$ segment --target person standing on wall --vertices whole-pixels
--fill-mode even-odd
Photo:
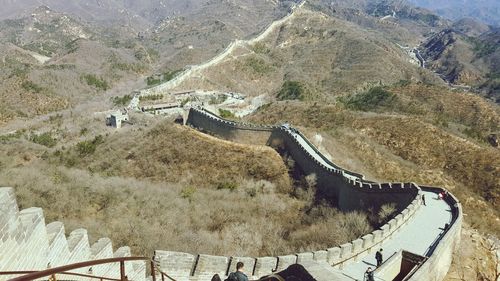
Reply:
[[[422,201],[422,205],[426,206],[425,197],[425,196],[423,193],[421,197]]]
[[[384,249],[380,249],[380,250],[376,252],[375,256],[377,263],[377,267],[378,267],[382,264],[383,258],[382,254],[383,250]]]
[[[243,262],[238,262],[236,265],[236,271],[229,274],[228,278],[224,281],[248,281],[248,278],[245,273],[244,275],[243,269],[244,265]]]
[[[374,273],[370,266],[366,271],[364,276],[364,280],[367,281],[374,281]]]

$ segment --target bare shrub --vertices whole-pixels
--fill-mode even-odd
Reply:
[[[121,140],[112,134],[96,147],[96,151],[82,159],[74,149],[63,149],[46,160],[37,156],[44,154],[48,148],[34,144],[27,140],[21,140],[3,145],[0,151],[0,185],[15,187],[18,201],[21,208],[36,206],[43,207],[47,222],[59,220],[65,224],[67,234],[73,230],[82,227],[88,229],[91,243],[101,237],[110,237],[115,247],[130,245],[134,254],[149,256],[156,249],[220,255],[242,255],[255,256],[287,254],[305,249],[317,249],[330,247],[344,242],[363,231],[362,223],[357,223],[351,214],[343,214],[327,205],[314,206],[313,196],[293,197],[283,178],[287,171],[279,156],[273,152],[244,151],[244,147],[225,145],[206,151],[183,151],[194,148],[190,145],[183,146],[193,135],[184,136],[178,147],[162,147],[172,143],[160,141],[166,137],[159,131],[154,148],[148,147],[147,140],[127,139]],[[74,167],[61,166],[61,158],[75,160]],[[217,188],[217,183],[237,183],[237,188]],[[197,146],[217,146],[202,139],[196,139]],[[255,166],[253,178],[244,174],[244,169]],[[166,131],[174,135],[181,134],[170,127],[165,127]],[[313,187],[314,177],[310,176],[308,182]],[[161,150],[157,155],[150,156],[156,149]],[[313,192],[314,188],[308,188],[308,192]],[[82,163],[89,163],[89,169]],[[28,160],[24,155],[31,155]]]
[[[394,203],[390,203],[382,205],[378,213],[378,219],[380,224],[383,224],[389,221],[393,216],[396,211],[396,204]]]
[[[310,189],[314,189],[316,187],[317,181],[317,177],[315,173],[314,173],[306,176],[305,179],[307,186]]]

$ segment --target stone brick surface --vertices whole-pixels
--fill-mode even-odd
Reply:
[[[229,259],[227,257],[219,256],[206,255],[200,254],[197,259],[197,262],[195,266],[194,272],[194,276],[208,280],[215,274],[217,274],[220,276],[225,276],[228,268]]]
[[[276,269],[278,260],[277,257],[260,257],[256,259],[256,263],[254,272],[254,276],[259,277],[270,274]]]
[[[278,260],[277,269],[278,272],[283,270],[287,268],[289,266],[293,264],[297,263],[297,256],[295,255],[286,255],[282,256],[278,256]]]
[[[194,268],[196,257],[191,254],[181,252],[163,251],[155,251],[155,259],[159,262],[159,266],[162,271],[168,273],[173,279],[181,281],[185,281],[189,280],[189,278]]]

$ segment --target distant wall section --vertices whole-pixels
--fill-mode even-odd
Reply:
[[[225,139],[242,143],[268,145],[286,150],[306,175],[315,174],[317,179],[318,195],[325,199],[329,200],[344,211],[363,210],[372,209],[376,212],[383,204],[395,203],[399,212],[408,206],[418,193],[418,188],[412,183],[374,183],[363,180],[363,175],[342,169],[329,161],[298,131],[280,126],[259,126],[251,124],[241,123],[225,120],[210,112],[203,109],[190,108],[187,124],[200,130],[220,137]],[[308,148],[299,142],[297,138],[302,138],[306,143]],[[313,149],[313,154],[307,149]]]
[[[210,112],[203,109],[197,109],[191,108],[187,119],[186,124],[192,126],[201,131],[228,140],[246,144],[266,145],[268,140],[269,139],[274,128],[273,126],[257,126],[250,124],[238,123],[222,119]]]

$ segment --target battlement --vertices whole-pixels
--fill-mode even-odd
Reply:
[[[126,255],[130,256],[130,249],[126,247],[113,252],[112,244],[110,238],[102,238],[90,246],[86,229],[76,229],[66,236],[63,223],[57,221],[46,224],[42,209],[33,207],[19,211],[13,188],[7,187],[0,187],[0,254],[0,271],[26,271],[41,270],[84,261],[109,258]],[[94,268],[82,268],[71,272],[98,275],[111,272],[119,277],[120,270],[109,268],[109,265],[102,265]],[[145,280],[145,262],[136,262],[127,268],[127,276],[134,276],[134,280]],[[0,275],[0,280],[10,279],[18,275]],[[86,280],[89,278],[74,278],[78,280]]]
[[[246,272],[251,280],[283,270],[294,264],[301,264],[312,271],[316,280],[351,280],[359,277],[370,263],[376,250],[383,248],[395,251],[383,266],[375,270],[375,276],[384,280],[402,274],[403,262],[412,264],[404,272],[405,280],[443,280],[451,263],[453,249],[458,246],[463,215],[459,201],[451,193],[443,200],[437,200],[437,194],[445,190],[441,188],[422,186],[412,182],[378,183],[369,181],[361,174],[346,170],[336,165],[322,155],[301,132],[289,126],[262,126],[225,120],[212,113],[200,108],[191,108],[187,124],[206,132],[231,140],[237,139],[238,134],[258,135],[261,144],[276,145],[288,153],[306,174],[316,174],[319,193],[345,211],[375,209],[390,203],[397,205],[397,214],[381,227],[350,242],[328,248],[277,256],[255,257],[217,256],[158,250],[154,254],[154,263],[174,280],[210,280],[215,273],[223,278],[234,270],[238,261],[244,261]],[[0,253],[10,253],[0,256],[0,271],[24,271],[40,270],[84,261],[126,257],[131,257],[130,247],[122,247],[114,251],[110,238],[102,238],[90,245],[86,229],[75,229],[67,237],[62,222],[46,223],[42,208],[33,208],[19,210],[13,188],[0,188]],[[78,268],[72,272],[119,279],[122,269],[117,263]],[[146,280],[146,266],[144,261],[132,261],[122,270],[129,280]],[[420,225],[433,218],[428,216],[437,217],[437,222],[428,229],[422,229]],[[422,198],[425,194],[431,206],[423,206]],[[0,275],[0,281],[16,276]],[[414,242],[418,236],[422,236],[423,243]],[[417,235],[411,235],[415,229],[422,232]],[[75,277],[74,281],[86,278]]]
[[[374,209],[376,210],[385,204],[392,203],[397,206],[398,214],[377,230],[344,244],[311,252],[299,253],[274,257],[248,257],[244,258],[250,266],[246,271],[256,277],[282,270],[294,263],[307,264],[313,262],[325,265],[345,274],[355,272],[356,264],[367,257],[374,255],[375,250],[400,238],[398,233],[406,229],[409,224],[413,226],[422,219],[422,196],[425,194],[432,197],[445,189],[433,187],[422,187],[414,183],[378,183],[366,180],[364,175],[341,168],[328,159],[298,130],[288,125],[276,126],[260,126],[226,120],[202,108],[190,108],[187,125],[229,140],[238,141],[235,136],[241,132],[261,134],[264,130],[270,138],[264,143],[285,150],[306,175],[315,174],[318,190],[326,198],[345,211]],[[455,197],[451,195],[445,199],[450,211],[443,210],[444,217],[448,211],[452,215],[448,223],[442,225],[442,230],[421,255],[420,261],[408,275],[406,280],[439,280],[443,279],[451,263],[452,252],[459,242],[462,214],[461,205]],[[198,269],[196,256],[188,266],[191,270],[186,270],[179,280],[195,280],[199,272],[209,273],[232,272],[231,261],[240,257],[212,257],[216,259],[230,262],[213,263],[211,268]],[[401,264],[404,249],[400,249],[397,261]],[[168,271],[173,265],[163,263],[161,267]],[[383,276],[383,272],[379,271],[376,276]]]
[[[355,240],[336,247],[308,252],[293,253],[286,255],[270,257],[235,257],[215,256],[203,254],[194,255],[182,252],[162,251],[156,251],[154,256],[163,272],[168,272],[170,276],[176,280],[182,281],[195,280],[209,280],[215,274],[219,274],[219,276],[226,276],[231,272],[235,271],[236,263],[240,261],[244,262],[246,272],[250,278],[257,279],[262,276],[271,274],[285,269],[292,264],[306,264],[310,262],[315,262],[338,269],[341,269],[348,264],[362,259],[364,256],[375,253],[374,249],[378,249],[381,243],[388,239],[402,227],[406,225],[421,205],[418,195],[412,203],[393,219],[378,229]]]

